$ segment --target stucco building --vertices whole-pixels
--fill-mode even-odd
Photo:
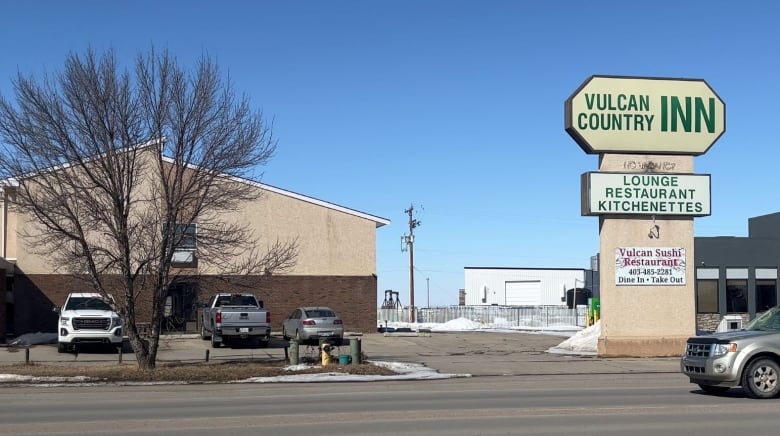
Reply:
[[[240,181],[262,192],[262,198],[247,204],[230,219],[249,221],[255,234],[282,240],[297,238],[299,249],[295,266],[281,275],[266,275],[244,278],[242,291],[252,291],[271,312],[274,327],[279,328],[282,319],[296,307],[306,305],[329,305],[342,316],[346,328],[351,331],[372,331],[376,328],[375,319],[377,305],[376,240],[377,229],[391,222],[387,219],[272,186],[247,180]],[[35,225],[26,217],[16,215],[13,205],[14,187],[6,187],[0,208],[0,266],[6,273],[5,291],[0,292],[0,343],[6,335],[17,335],[30,332],[55,332],[57,317],[51,307],[62,305],[68,292],[85,291],[83,283],[54,269],[46,258],[30,249],[29,240],[20,236],[27,226]],[[192,280],[180,280],[169,289],[167,301],[170,315],[164,324],[165,329],[198,332],[199,303],[205,302],[215,291],[232,292],[223,285],[205,286],[213,278],[223,273],[206,259],[198,259],[197,246],[185,247],[173,256],[182,267],[190,268]]]
[[[578,304],[587,304],[587,298],[596,295],[590,293],[596,289],[598,284],[594,282],[594,271],[578,268],[518,268],[496,267],[464,267],[465,285],[463,292],[464,305],[473,306],[488,305],[511,306],[536,306],[567,305],[574,297]],[[580,295],[568,293],[576,289],[583,289]]]

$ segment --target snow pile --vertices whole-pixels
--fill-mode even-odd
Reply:
[[[48,344],[52,344],[57,343],[58,337],[56,333],[46,333],[39,332],[33,333],[24,334],[16,338],[9,343],[10,346],[24,346],[29,345]]]
[[[493,321],[493,325],[499,328],[506,329],[512,328],[512,324],[506,318],[496,317]]]
[[[595,355],[597,352],[598,339],[601,333],[600,325],[600,321],[578,332],[556,346],[546,350],[550,353],[565,354],[580,354]]]
[[[17,382],[55,382],[86,382],[94,379],[86,376],[60,377],[51,376],[51,377],[8,374],[0,374],[0,383]]]
[[[391,362],[377,361],[367,361],[367,363],[388,368],[397,373],[394,375],[353,375],[335,372],[312,374],[296,374],[271,377],[252,377],[247,379],[235,381],[234,383],[267,383],[290,382],[322,382],[345,381],[357,382],[362,381],[411,380],[427,380],[470,377],[470,374],[453,374],[439,373],[435,370],[416,363]],[[300,365],[295,365],[287,368],[295,368],[292,370],[300,370]]]
[[[431,331],[469,331],[482,329],[485,327],[480,323],[478,323],[465,318],[457,318],[459,319],[454,319],[442,324],[430,324]]]

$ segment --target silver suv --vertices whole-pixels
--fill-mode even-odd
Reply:
[[[692,337],[687,340],[686,348],[681,360],[681,372],[689,378],[691,383],[698,384],[703,391],[710,393],[723,393],[732,387],[741,386],[749,397],[761,399],[776,397],[780,392],[780,306],[768,310],[745,326],[742,330]]]

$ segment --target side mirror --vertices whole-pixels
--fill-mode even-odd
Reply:
[[[53,306],[52,309],[53,312],[56,313],[60,313],[61,308],[58,306]]]

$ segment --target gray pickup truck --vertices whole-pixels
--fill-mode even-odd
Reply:
[[[723,393],[732,387],[741,386],[749,397],[758,399],[775,398],[780,392],[780,305],[763,313],[740,330],[692,337],[687,340],[686,348],[681,360],[681,372],[689,378],[691,383],[698,384],[703,391],[710,393]]]
[[[257,299],[254,295],[245,293],[241,294],[220,293],[212,296],[202,312],[201,333],[202,339],[206,340],[210,339],[213,348],[217,348],[226,343],[239,340],[258,340],[261,347],[267,347],[270,341],[271,327],[270,312],[264,309],[262,301]]]

